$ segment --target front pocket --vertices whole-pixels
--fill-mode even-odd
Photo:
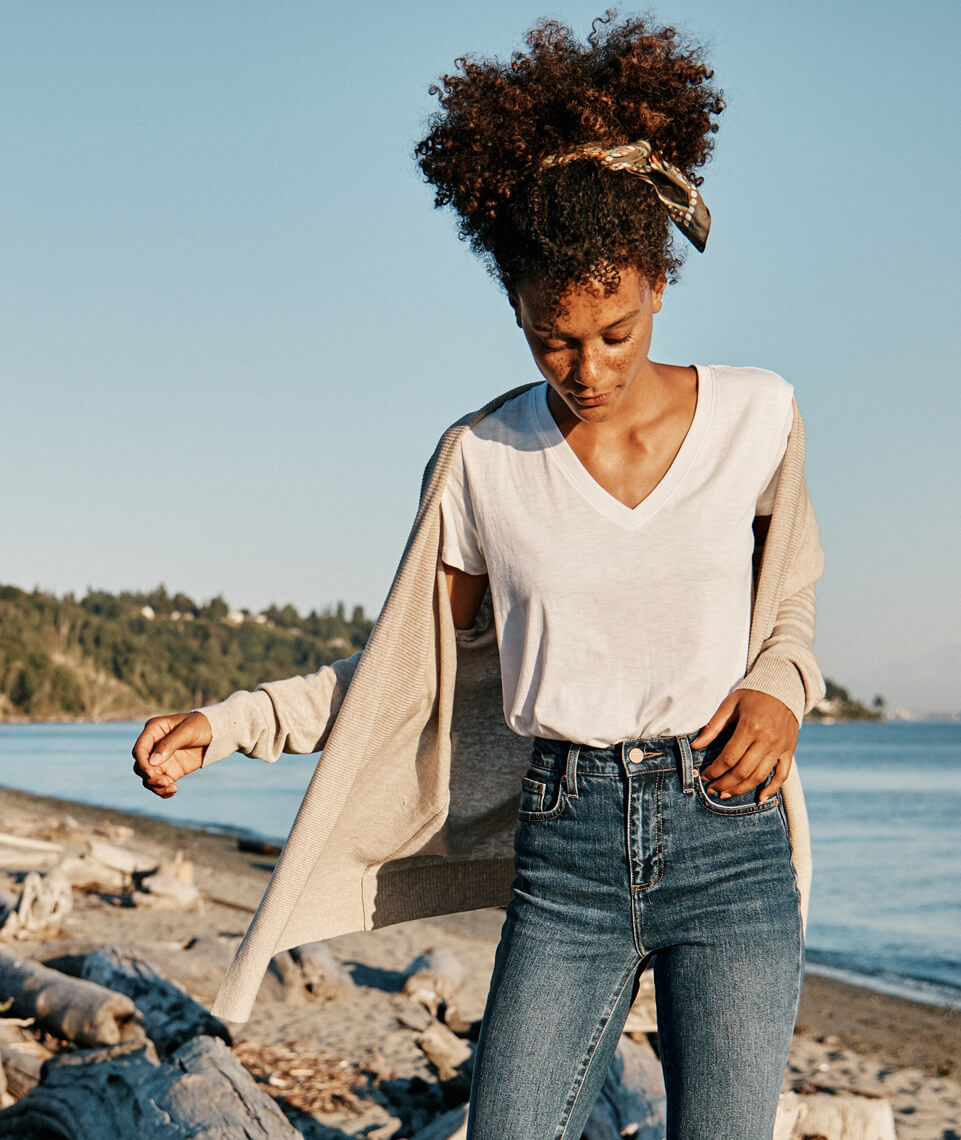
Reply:
[[[559,817],[564,810],[567,800],[560,775],[538,773],[540,779],[525,775],[522,779],[519,818],[527,822],[547,821]]]
[[[757,797],[770,780],[770,776],[763,784],[745,793],[721,800],[715,795],[709,795],[698,772],[695,779],[696,794],[700,803],[710,811],[718,815],[735,816],[742,816],[769,812],[779,807],[781,794],[780,790],[773,796],[768,797],[763,803],[759,803]]]

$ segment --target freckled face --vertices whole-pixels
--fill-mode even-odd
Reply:
[[[660,311],[663,286],[652,289],[639,271],[632,267],[620,269],[620,285],[614,293],[606,296],[601,286],[593,281],[564,293],[561,312],[550,311],[539,298],[536,282],[522,281],[511,293],[511,302],[538,368],[553,390],[552,411],[566,421],[560,427],[572,427],[576,422],[604,423],[630,404],[630,396],[636,380],[652,367],[648,358],[654,314]]]

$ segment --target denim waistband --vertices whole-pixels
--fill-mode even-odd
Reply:
[[[651,773],[677,770],[685,793],[693,792],[694,769],[699,766],[705,750],[692,751],[690,743],[697,733],[681,735],[627,740],[602,748],[594,748],[569,742],[537,737],[532,739],[538,767],[564,774],[568,790],[576,790],[577,774],[642,776]]]

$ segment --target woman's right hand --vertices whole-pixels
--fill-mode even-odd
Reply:
[[[175,794],[177,780],[201,767],[205,751],[212,739],[210,723],[200,711],[154,717],[146,723],[132,750],[135,761],[134,771],[142,780],[144,787],[162,798],[169,798]]]

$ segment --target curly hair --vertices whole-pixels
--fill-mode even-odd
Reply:
[[[702,180],[695,172],[711,156],[715,121],[725,105],[699,49],[685,41],[674,28],[653,26],[642,18],[617,19],[611,11],[594,21],[586,44],[578,42],[569,28],[551,19],[539,22],[526,34],[527,53],[515,52],[509,63],[465,57],[455,61],[456,71],[429,88],[443,108],[429,119],[429,133],[414,148],[426,181],[435,186],[435,207],[452,206],[458,216],[459,233],[507,288],[525,278],[533,279],[556,305],[567,288],[594,280],[609,294],[621,283],[617,267],[635,266],[651,283],[676,279],[681,257],[673,245],[668,215],[649,184],[629,173],[607,169],[588,159],[542,168],[544,158],[586,144],[613,146],[642,139],[699,186]]]

